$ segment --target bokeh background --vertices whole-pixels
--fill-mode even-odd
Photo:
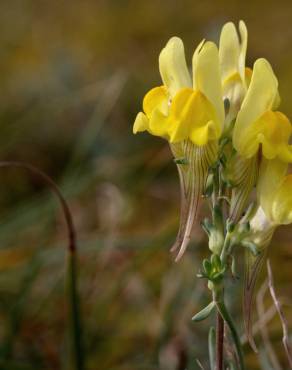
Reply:
[[[176,265],[169,250],[178,227],[179,197],[178,177],[166,142],[146,134],[132,136],[132,125],[146,91],[160,83],[158,68],[158,53],[172,35],[183,37],[189,62],[195,47],[202,38],[218,41],[220,29],[226,21],[244,19],[249,29],[248,65],[262,55],[270,60],[279,79],[283,111],[292,118],[292,1],[202,1],[66,0],[2,0],[0,8],[0,158],[31,162],[49,174],[60,186],[70,205],[78,234],[80,291],[87,370],[198,369],[197,359],[207,368],[207,330],[214,317],[201,324],[191,323],[191,318],[209,299],[204,282],[196,279],[202,257],[208,255],[205,238],[198,225],[193,228],[194,240],[182,261]],[[55,199],[40,180],[20,170],[1,169],[0,180],[0,369],[25,369],[30,370],[67,369],[67,313],[64,284],[66,233],[63,217]],[[282,299],[292,332],[292,260],[291,227],[278,229],[271,246],[270,253],[277,292]],[[279,360],[280,369],[288,369],[281,343],[281,325],[274,313],[267,292],[266,307],[270,320],[268,326],[271,341]],[[260,353],[257,358],[247,345],[245,351],[249,369],[275,369],[267,363],[266,349],[257,335]],[[230,286],[230,300],[238,325],[242,329],[241,303],[243,275],[239,267],[240,282]]]

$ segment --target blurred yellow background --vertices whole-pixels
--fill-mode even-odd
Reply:
[[[79,280],[84,329],[86,364],[87,370],[198,369],[197,358],[207,367],[207,327],[213,320],[200,324],[191,323],[191,317],[209,300],[204,283],[196,278],[202,256],[208,255],[204,236],[198,225],[194,228],[194,239],[187,254],[180,263],[175,264],[169,250],[178,227],[179,199],[178,177],[166,142],[146,134],[132,136],[132,125],[146,91],[159,84],[158,57],[160,51],[170,37],[176,35],[183,38],[189,62],[196,45],[204,38],[218,41],[221,26],[227,21],[245,20],[249,31],[248,62],[250,67],[257,57],[268,57],[278,77],[282,99],[281,109],[292,119],[292,1],[174,1],[27,0],[12,0],[0,2],[0,160],[11,159],[31,162],[46,172],[59,184],[71,207],[77,230],[80,260]],[[66,240],[64,220],[54,198],[39,180],[20,170],[1,169],[0,180],[0,369],[66,369],[66,302],[64,296],[64,271]],[[284,307],[292,331],[291,268],[292,259],[291,228],[282,227],[275,235],[270,250],[277,291],[285,303]],[[269,324],[271,339],[284,369],[286,365],[281,343],[281,325],[275,317]],[[236,318],[242,329],[241,304],[242,269],[239,282],[230,287]],[[267,368],[265,351],[258,338],[261,361],[245,346],[249,369]],[[272,302],[267,300],[267,309]]]

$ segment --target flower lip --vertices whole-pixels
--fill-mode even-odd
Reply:
[[[165,138],[171,143],[181,142],[189,139],[195,144],[200,146],[205,145],[211,140],[217,140],[221,133],[221,128],[214,107],[204,94],[199,91],[188,88],[181,88],[173,98],[170,105],[165,87],[158,87],[151,90],[146,95],[143,102],[144,113],[140,112],[137,117],[134,126],[134,133],[147,130],[152,134],[157,136],[161,136]]]

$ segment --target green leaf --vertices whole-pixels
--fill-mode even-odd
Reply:
[[[213,300],[211,303],[194,316],[193,315],[192,320],[197,322],[200,321],[204,320],[210,315],[213,310],[215,306],[215,302]]]
[[[211,370],[215,370],[216,362],[216,332],[214,327],[210,327],[208,338],[209,359],[210,363],[210,368]]]

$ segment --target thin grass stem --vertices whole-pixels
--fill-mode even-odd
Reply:
[[[61,205],[67,226],[68,238],[67,259],[66,282],[66,292],[69,311],[70,347],[69,351],[70,363],[70,369],[79,370],[84,370],[84,362],[82,342],[82,331],[80,315],[77,282],[77,259],[76,234],[71,213],[67,203],[56,183],[45,173],[29,163],[14,161],[0,161],[0,168],[18,168],[23,169],[34,175],[38,176],[52,191],[57,197]]]

